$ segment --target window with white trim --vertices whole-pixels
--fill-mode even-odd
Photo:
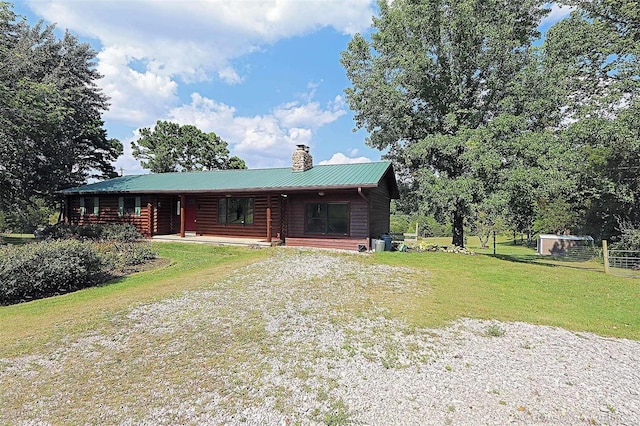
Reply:
[[[141,197],[119,197],[119,216],[141,216]]]
[[[87,216],[92,215],[99,216],[99,197],[80,197],[80,216]]]

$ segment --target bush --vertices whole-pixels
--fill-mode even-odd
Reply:
[[[390,215],[390,231],[393,233],[403,233],[407,232],[409,221],[409,217],[405,215],[395,214]]]
[[[136,241],[142,239],[142,236],[132,224],[93,224],[77,226],[60,223],[45,228],[39,233],[39,237],[50,239],[67,239],[71,238],[87,240],[124,241]]]
[[[126,242],[136,241],[143,238],[141,234],[137,230],[134,225],[128,224],[111,224],[107,225],[102,225],[100,236],[101,240],[110,240]]]
[[[0,247],[0,305],[47,297],[96,285],[111,279],[115,273],[119,274],[130,267],[144,263],[156,257],[148,241],[128,241],[135,234],[123,226],[110,225],[106,232],[96,231],[95,227],[84,227],[80,230],[67,227],[57,227],[54,235],[74,235],[71,239],[51,239],[29,244]],[[107,235],[113,239],[95,241],[86,239],[88,235]]]
[[[150,243],[143,241],[105,241],[96,244],[96,248],[101,255],[103,261],[108,268],[114,270],[121,270],[133,266],[145,263],[149,260],[154,259],[156,256],[151,247]]]
[[[18,246],[12,246],[0,248],[0,304],[14,303],[31,299],[42,298],[91,286],[104,281],[107,269],[102,257],[90,242],[66,240],[62,241],[46,241]]]
[[[611,247],[612,249],[621,250],[640,251],[640,227],[629,223],[621,223],[619,226],[619,231],[622,233],[616,239],[617,241],[612,244]]]
[[[55,209],[47,205],[43,199],[32,197],[29,204],[21,206],[11,206],[10,211],[0,212],[0,232],[10,231],[14,233],[33,233],[35,229],[48,225],[52,216],[56,216],[57,214]]]

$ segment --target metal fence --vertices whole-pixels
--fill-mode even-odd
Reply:
[[[602,250],[604,267],[604,272],[627,277],[640,278],[640,251],[608,249],[607,241],[603,240]]]
[[[640,251],[622,250],[614,250],[608,249],[608,257],[609,267],[614,268],[618,268],[636,270],[640,270]]]

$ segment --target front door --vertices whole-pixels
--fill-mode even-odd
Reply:
[[[185,216],[185,231],[190,232],[194,232],[196,229],[196,201],[194,198],[190,198],[186,197]]]

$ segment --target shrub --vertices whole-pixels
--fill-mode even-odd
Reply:
[[[143,241],[104,241],[96,244],[96,247],[102,258],[104,264],[113,270],[121,270],[131,266],[142,264],[149,260],[154,259],[156,256],[151,247],[150,243]]]
[[[0,248],[0,304],[14,303],[26,300],[45,297],[57,294],[76,290],[94,285],[104,281],[107,269],[100,255],[91,243],[72,240],[46,241],[18,246],[13,246]]]
[[[617,241],[612,244],[610,248],[618,250],[623,250],[640,251],[640,226],[635,226],[630,223],[623,222],[619,226],[619,231],[622,233],[617,237]]]
[[[130,224],[111,224],[107,225],[102,225],[100,236],[101,240],[129,241],[127,242],[136,241],[142,239],[142,235],[138,232],[134,225]]]
[[[129,241],[141,240],[142,236],[132,224],[93,224],[77,226],[60,223],[55,225],[47,227],[41,231],[39,236],[43,238],[54,239],[67,239],[72,238],[90,240]]]

